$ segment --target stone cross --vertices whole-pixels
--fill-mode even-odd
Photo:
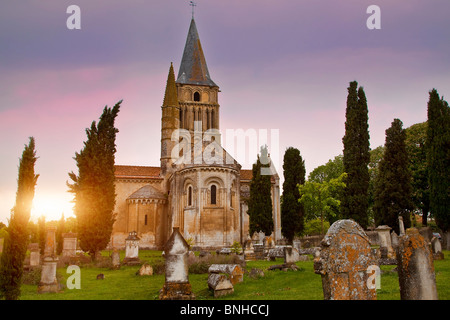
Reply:
[[[377,267],[377,263],[376,258],[372,251],[369,239],[362,228],[358,224],[352,220],[337,220],[329,229],[321,243],[320,253],[316,254],[314,261],[314,265],[315,273],[320,274],[322,278],[323,291],[325,300],[376,300],[376,287],[369,284],[369,277],[374,266]]]
[[[191,300],[195,299],[188,276],[188,262],[189,246],[179,230],[179,228],[173,228],[173,232],[171,236],[164,247],[165,267],[165,283],[161,291],[159,298],[161,300]]]
[[[416,228],[409,228],[404,236],[399,237],[399,246],[397,249],[397,259],[398,263],[397,267],[399,276],[400,294],[402,300],[438,300],[433,260],[431,249],[423,237]]]

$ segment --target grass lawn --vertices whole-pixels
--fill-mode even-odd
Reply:
[[[135,275],[140,266],[124,266],[117,270],[111,270],[107,268],[81,267],[81,289],[65,289],[59,293],[37,294],[37,285],[22,285],[21,300],[158,300],[159,291],[165,282],[164,275],[140,276]],[[268,271],[268,267],[275,264],[282,264],[282,259],[275,261],[252,261],[247,263],[247,270],[254,268],[262,269],[266,273],[264,277],[253,279],[245,274],[243,282],[235,285],[233,294],[217,299],[220,300],[322,300],[323,296],[320,276],[313,272],[313,261],[298,262],[299,271]],[[396,272],[391,270],[396,266],[382,266],[381,289],[377,290],[377,300],[400,300],[398,277]],[[450,300],[450,251],[444,251],[445,260],[434,261],[439,300]],[[197,300],[210,300],[215,299],[207,286],[208,274],[190,274],[189,279]],[[140,258],[144,261],[152,261],[156,259],[161,259],[161,252],[140,250]],[[58,272],[62,277],[61,283],[65,284],[68,275],[65,268],[59,268]],[[97,280],[96,275],[102,272],[105,276],[105,280]],[[108,256],[108,251],[103,254]]]

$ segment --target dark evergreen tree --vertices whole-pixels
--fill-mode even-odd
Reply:
[[[410,169],[412,176],[413,200],[414,204],[417,209],[422,211],[422,224],[426,227],[430,208],[429,194],[428,171],[426,145],[427,122],[415,124],[406,129],[406,146],[410,163]]]
[[[302,158],[298,149],[291,147],[285,151],[283,162],[283,171],[284,177],[283,188],[283,192],[281,204],[281,231],[284,237],[291,243],[295,235],[301,233],[304,228],[304,210],[303,205],[299,202],[300,196],[298,185],[303,185],[305,182],[305,175],[306,173],[304,160]]]
[[[15,206],[11,211],[11,215],[7,230],[8,234],[4,242],[4,247],[0,262],[0,297],[9,300],[17,300],[20,296],[23,271],[23,262],[25,257],[29,239],[28,226],[35,189],[36,183],[39,175],[35,174],[34,167],[37,159],[35,149],[35,141],[33,137],[30,137],[29,144],[25,146],[19,166],[18,183]]]
[[[78,153],[76,153],[75,158],[79,172],[77,176],[72,171],[69,175],[73,182],[72,185],[68,183],[69,189],[74,195],[74,199],[75,203],[74,210],[77,220],[77,227],[80,244],[80,248],[89,253],[95,260],[95,254],[106,247],[110,239],[115,218],[113,211],[115,204],[115,181],[114,168],[116,147],[115,140],[118,129],[115,128],[114,123],[122,101],[120,101],[112,108],[105,107],[97,125],[95,121],[93,121],[90,128],[86,129],[87,139],[84,143],[84,148]]]
[[[450,109],[448,103],[440,97],[436,89],[434,89],[429,93],[428,112],[427,149],[428,175],[430,190],[430,206],[431,212],[435,219],[438,227],[444,232],[448,232],[447,241],[447,248],[449,248],[450,234]]]
[[[352,81],[348,89],[345,129],[345,134],[343,138],[343,146],[344,144],[343,157],[344,171],[347,175],[341,206],[341,214],[343,218],[352,219],[366,229],[368,225],[368,200],[369,176],[368,166],[370,159],[370,150],[368,124],[368,110],[366,97],[362,87],[357,89],[359,83]]]
[[[55,239],[57,244],[56,251],[57,255],[59,255],[62,253],[63,247],[63,234],[65,231],[65,225],[64,212],[58,222],[55,235]]]
[[[46,239],[46,223],[45,216],[40,216],[38,219],[38,240],[40,252],[41,256],[42,255],[44,254]]]
[[[406,135],[405,131],[402,127],[402,122],[398,119],[394,119],[390,128],[386,130],[385,152],[382,159],[379,164],[378,175],[375,183],[374,202],[374,212],[376,225],[388,225],[399,235],[399,229],[398,218],[401,214],[403,218],[405,228],[411,227],[410,212],[413,208],[411,180],[411,174],[409,168],[409,161],[405,143]]]
[[[267,174],[264,169],[269,169],[270,165],[268,155],[267,147],[261,147],[261,157],[259,154],[256,162],[252,167],[252,179],[250,185],[250,195],[248,201],[249,229],[250,234],[257,232],[263,232],[267,237],[273,232],[274,226],[272,212],[271,185],[271,175]]]

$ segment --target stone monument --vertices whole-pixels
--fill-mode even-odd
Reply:
[[[171,236],[164,247],[165,267],[165,282],[163,287],[160,292],[159,299],[162,300],[194,300],[195,296],[192,291],[191,284],[189,283],[188,270],[188,264],[187,257],[188,259],[189,246],[177,227],[173,227],[173,232]]]
[[[124,264],[129,265],[136,265],[140,264],[139,253],[139,242],[140,238],[137,235],[136,231],[133,231],[129,233],[129,235],[125,240],[126,247],[125,252],[125,257],[123,261]]]
[[[397,259],[398,263],[397,267],[399,276],[400,294],[402,300],[438,300],[434,268],[432,252],[429,246],[416,228],[409,228],[404,236],[399,237],[399,245],[397,253]]]
[[[58,258],[55,254],[56,250],[56,244],[55,237],[56,227],[49,227],[47,231],[47,236],[45,245],[43,261],[42,265],[41,278],[40,282],[38,286],[38,293],[57,292],[59,291],[59,285],[58,281],[56,277],[56,271]]]
[[[329,229],[322,241],[320,249],[317,253],[314,262],[315,273],[320,274],[322,278],[323,291],[325,300],[376,300],[376,288],[368,283],[370,274],[369,271],[373,266],[377,266],[376,258],[371,249],[370,241],[362,228],[354,220],[337,220]]]

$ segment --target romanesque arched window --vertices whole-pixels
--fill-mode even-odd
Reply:
[[[188,189],[188,206],[192,206],[193,200],[193,193],[192,186],[189,186]]]
[[[217,189],[216,185],[211,185],[211,203],[212,205],[217,203]]]
[[[199,102],[200,102],[200,93],[199,92],[195,92],[194,95],[194,101]]]

